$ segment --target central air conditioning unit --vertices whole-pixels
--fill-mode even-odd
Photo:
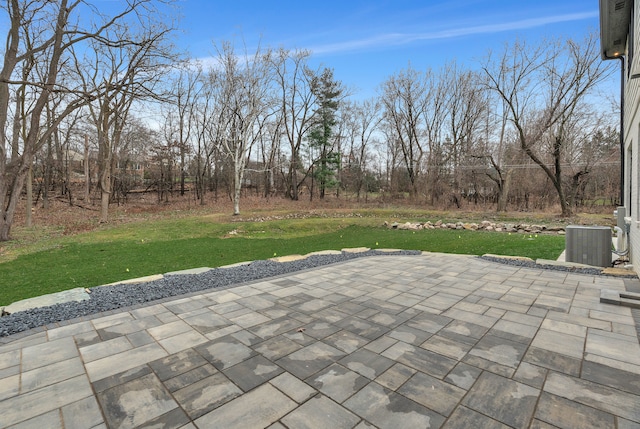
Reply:
[[[592,226],[570,225],[566,227],[566,248],[565,261],[602,267],[610,267],[612,264],[612,233],[611,228],[603,226]]]

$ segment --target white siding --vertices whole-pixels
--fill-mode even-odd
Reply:
[[[630,258],[636,272],[640,271],[640,198],[639,190],[640,182],[640,152],[638,143],[640,139],[640,116],[639,112],[640,100],[640,78],[628,79],[631,74],[640,73],[640,42],[639,38],[640,32],[640,19],[636,18],[634,24],[634,53],[632,63],[627,65],[632,73],[625,73],[625,113],[624,117],[625,127],[625,144],[627,157],[631,153],[632,159],[626,161],[626,168],[632,168],[626,173],[625,194],[627,200],[629,195],[627,191],[631,185],[631,201],[624,201],[627,211],[631,210],[632,221],[630,234],[631,244],[631,251]],[[634,2],[633,12],[637,18],[640,7],[640,2]]]

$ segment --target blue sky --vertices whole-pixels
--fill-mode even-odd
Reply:
[[[309,49],[313,52],[312,64],[334,68],[336,77],[349,87],[357,90],[356,97],[363,98],[375,95],[377,87],[389,76],[411,64],[415,69],[437,68],[452,60],[471,68],[490,50],[498,51],[504,49],[504,44],[517,38],[535,42],[544,38],[567,37],[581,38],[589,31],[598,29],[598,0],[519,0],[413,0],[330,0],[309,2],[305,1],[252,1],[182,0],[181,33],[178,44],[189,51],[193,58],[206,58],[214,52],[212,41],[235,40],[238,45],[244,42],[250,50],[260,42],[263,46]]]

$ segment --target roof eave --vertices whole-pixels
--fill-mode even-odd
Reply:
[[[600,30],[601,56],[603,60],[617,58],[624,54],[629,27],[631,12],[632,0],[599,0],[600,18]]]

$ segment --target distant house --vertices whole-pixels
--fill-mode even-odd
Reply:
[[[67,149],[63,155],[62,163],[64,168],[69,168],[73,171],[83,171],[84,165],[84,154],[83,154],[71,149]]]
[[[58,161],[58,152],[54,150],[52,154],[53,159],[57,162],[57,166],[64,171],[68,171],[72,182],[84,181],[84,165],[85,161],[84,154],[69,148],[65,148],[61,154],[62,158]],[[95,159],[90,159],[90,166],[95,165]]]
[[[621,180],[623,184],[620,194],[626,217],[626,223],[630,225],[630,260],[636,271],[640,271],[640,195],[638,191],[640,187],[640,110],[640,69],[639,58],[634,54],[639,43],[640,25],[638,17],[640,10],[640,2],[631,0],[600,0],[601,54],[603,60],[620,60],[621,74],[621,91],[624,101],[622,108],[622,129],[621,146],[623,161],[621,165]]]
[[[144,181],[145,173],[149,168],[149,162],[143,156],[135,156],[124,159],[118,159],[114,173],[119,180],[131,179],[136,184],[140,184]]]

